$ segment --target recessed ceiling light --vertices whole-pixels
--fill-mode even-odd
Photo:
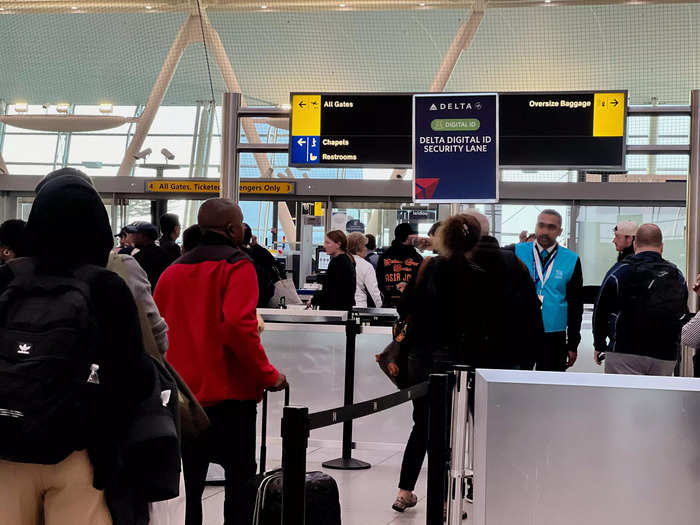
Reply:
[[[76,6],[72,6],[71,8],[72,10],[76,10],[79,8]]]
[[[342,3],[340,4],[339,5],[340,8],[345,8],[346,6],[347,5]]]
[[[260,5],[261,9],[266,9],[269,7],[266,5],[261,5],[261,7]]]
[[[0,6],[0,11],[5,11],[5,8],[1,7]]]
[[[427,5],[424,3],[420,3],[419,5],[420,7],[424,7]]]
[[[145,9],[150,10],[154,8],[150,5],[146,5],[145,8]]]

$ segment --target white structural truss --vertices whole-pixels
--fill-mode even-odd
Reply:
[[[488,0],[476,0],[470,16],[459,28],[450,47],[447,52],[430,88],[429,92],[443,92],[454,69],[463,51],[468,49],[480,26],[483,19]],[[406,169],[395,169],[392,174],[392,179],[401,179],[405,174]]]
[[[192,44],[205,42],[213,53],[215,61],[221,73],[228,92],[241,93],[241,88],[219,35],[210,22],[205,12],[200,14],[191,14],[181,27],[172,45],[149,96],[143,112],[137,122],[134,133],[118,172],[118,176],[129,176],[134,166],[136,155],[142,147],[176,70],[178,64],[186,48]],[[289,243],[296,243],[296,229],[286,202],[279,202],[278,207],[279,219]],[[254,155],[261,177],[271,177],[273,169],[267,155],[263,153],[258,153]],[[242,119],[242,126],[249,143],[260,143],[260,138],[254,124],[250,119]]]

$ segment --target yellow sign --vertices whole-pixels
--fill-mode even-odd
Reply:
[[[626,101],[625,98],[625,93],[594,93],[594,102],[593,137],[622,137],[624,134],[624,123]]]
[[[220,189],[220,182],[218,181],[207,182],[197,181],[188,181],[157,180],[148,182],[147,187],[147,191],[152,192],[185,193],[219,193]]]
[[[292,125],[291,136],[320,136],[321,132],[321,95],[293,95],[292,100]]]
[[[215,181],[208,182],[200,181],[191,181],[185,180],[181,181],[165,180],[161,180],[148,181],[146,188],[148,192],[185,193],[211,193],[218,194],[220,191],[220,181]],[[284,194],[286,195],[295,193],[295,183],[271,181],[244,181],[240,183],[240,194]]]
[[[273,181],[267,182],[259,182],[241,182],[240,187],[240,193],[245,194],[294,194],[295,190],[294,183]]]
[[[314,205],[314,216],[322,216],[324,215],[323,204],[322,202],[315,202]]]

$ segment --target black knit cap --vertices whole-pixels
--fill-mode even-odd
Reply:
[[[396,241],[402,243],[406,241],[410,235],[414,235],[417,233],[414,228],[410,223],[401,223],[396,227],[394,232]]]

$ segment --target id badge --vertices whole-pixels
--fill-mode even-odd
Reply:
[[[541,303],[541,306],[543,306],[544,300],[544,295],[538,295],[538,297]]]

